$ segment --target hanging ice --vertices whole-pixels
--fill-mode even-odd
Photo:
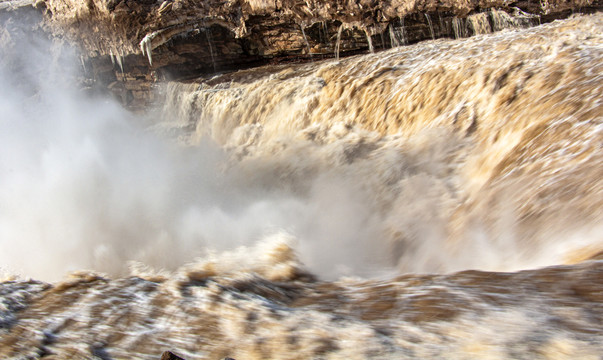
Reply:
[[[400,46],[400,42],[397,37],[394,30],[392,25],[390,23],[389,27],[390,43],[392,48]]]
[[[152,66],[152,50],[165,43],[175,36],[186,32],[196,27],[196,24],[186,24],[182,25],[173,26],[163,29],[155,31],[146,35],[140,42],[139,46],[141,50],[143,56],[147,56],[150,65]]]
[[[115,55],[113,53],[112,49],[110,49],[109,54],[111,61],[113,66],[115,66]]]
[[[307,49],[308,54],[309,54],[311,59],[312,59],[312,55],[310,45],[307,38],[303,25],[300,24],[299,26],[301,30],[302,35]]]
[[[430,17],[429,14],[425,13],[425,17],[427,20],[430,32],[430,33],[432,40],[435,40],[435,35],[433,25]]]
[[[152,66],[152,41],[155,36],[156,36],[157,32],[152,32],[154,33],[147,34],[141,41],[139,45],[143,56],[147,56],[150,65]]]
[[[84,56],[82,55],[79,56],[80,60],[84,73],[87,72]]]
[[[208,45],[210,52],[211,59],[212,61],[213,71],[216,72],[216,64],[212,42],[213,42],[211,34],[211,29],[208,27],[204,30],[206,37],[208,44]]]
[[[342,23],[339,27],[337,34],[335,52],[337,61],[339,59],[340,43],[342,31],[343,29],[343,25]]]
[[[121,54],[117,54],[116,56],[116,60],[120,68],[122,73],[124,73],[124,56],[123,51]]]
[[[370,53],[374,53],[374,47],[372,41],[371,35],[370,35],[368,30],[366,29],[364,29],[364,30],[368,44]]]

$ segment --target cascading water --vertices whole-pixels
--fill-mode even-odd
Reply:
[[[204,30],[210,53],[212,64],[212,66],[215,73],[216,69],[216,63],[215,59],[213,46],[212,44],[213,42],[211,34],[211,29],[212,28],[208,27],[204,29]]]
[[[374,53],[375,52],[372,40],[372,38],[368,30],[364,30],[368,45],[368,48],[370,53]]]
[[[335,54],[337,60],[339,60],[340,52],[341,37],[343,29],[343,24],[339,26],[336,39]]]
[[[313,59],[312,53],[311,50],[310,45],[307,38],[303,25],[300,25],[300,27],[304,41],[307,51],[307,52],[311,59]]]
[[[435,34],[433,24],[431,20],[431,18],[429,14],[425,13],[424,15],[427,21],[431,38],[433,39],[431,40],[435,40]]]
[[[395,30],[394,29],[392,25],[390,25],[389,28],[390,43],[390,47],[394,48],[402,45],[402,42],[399,40]]]
[[[467,19],[467,21],[472,30],[474,35],[487,34],[491,33],[492,31],[488,17],[488,13],[480,13],[469,16]]]
[[[0,358],[156,358],[169,349],[188,359],[396,358],[595,359],[603,352],[603,262],[601,255],[603,132],[603,17],[597,13],[533,28],[511,30],[508,18],[484,13],[468,20],[473,33],[502,32],[458,40],[442,40],[339,59],[342,24],[338,29],[334,60],[302,64],[270,65],[190,81],[162,83],[163,107],[141,120],[108,101],[81,96],[60,73],[55,74],[30,55],[15,55],[25,68],[42,69],[31,90],[14,90],[23,79],[1,69],[0,107],[6,115],[0,121],[0,263],[9,281],[0,282]],[[66,271],[86,269],[53,284],[23,279],[28,276],[51,282],[61,278]],[[461,20],[451,22],[457,38],[466,36]],[[406,40],[389,27],[392,44]],[[150,59],[151,40],[141,45]],[[495,26],[485,31],[489,15]]]
[[[452,19],[452,25],[455,38],[456,39],[462,38],[466,37],[465,32],[465,27],[463,23],[463,19],[457,18],[456,17]]]

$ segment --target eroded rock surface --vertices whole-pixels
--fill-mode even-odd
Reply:
[[[22,7],[36,8],[44,13],[46,29],[56,36],[67,39],[81,50],[87,77],[96,81],[103,89],[108,88],[125,104],[132,108],[143,108],[154,101],[153,83],[161,79],[177,80],[283,61],[305,61],[392,47],[434,38],[447,37],[465,37],[512,27],[523,27],[569,15],[575,11],[592,11],[600,7],[600,0],[551,0],[538,2],[490,0],[469,1],[449,0],[441,1],[425,0],[355,1],[231,0],[227,1],[175,0],[156,1],[150,0],[40,0],[33,2],[19,0],[1,2],[0,11]]]

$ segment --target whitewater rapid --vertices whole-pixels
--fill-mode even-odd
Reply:
[[[297,359],[436,358],[459,359],[598,359],[603,351],[602,167],[603,121],[603,17],[597,13],[525,29],[510,29],[459,40],[441,39],[376,53],[310,63],[262,67],[188,81],[161,83],[162,106],[139,118],[104,98],[83,96],[66,74],[45,69],[25,81],[2,69],[0,137],[0,271],[0,358],[41,358],[157,359],[167,349],[189,359]],[[9,55],[24,61],[32,57],[26,53]]]
[[[440,40],[365,56],[295,66],[287,65],[249,70],[189,83],[166,84],[166,103],[161,119],[175,119],[158,127],[190,145],[209,137],[229,150],[233,172],[244,172],[246,185],[288,191],[318,204],[323,211],[312,212],[330,224],[343,222],[347,232],[300,234],[302,244],[320,236],[320,246],[335,242],[339,248],[366,246],[362,253],[371,258],[368,263],[394,265],[403,272],[440,272],[475,268],[500,271],[562,263],[583,247],[599,247],[602,200],[601,176],[601,44],[597,33],[601,22],[594,17],[587,22],[571,21],[520,31],[508,31],[456,41]],[[311,262],[322,251],[314,249],[303,261]],[[370,266],[357,258],[353,262],[359,268]],[[321,227],[320,219],[311,228]]]

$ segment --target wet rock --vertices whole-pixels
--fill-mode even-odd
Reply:
[[[182,358],[169,351],[165,351],[162,355],[161,360],[186,360]]]
[[[368,2],[346,2],[335,0],[320,2],[302,2],[286,0],[276,2],[262,1],[176,0],[172,1],[72,0],[37,0],[36,5],[37,11],[44,14],[45,27],[55,36],[70,40],[81,50],[88,76],[98,83],[107,86],[114,81],[130,82],[134,73],[141,73],[146,84],[137,86],[128,96],[119,96],[128,107],[142,107],[157,100],[152,94],[155,80],[166,78],[173,80],[188,79],[214,73],[241,69],[271,63],[313,60],[382,49],[434,38],[451,37],[464,37],[488,31],[499,30],[509,24],[509,17],[498,18],[496,11],[503,10],[507,13],[517,13],[515,25],[524,26],[569,16],[573,11],[596,11],[598,2],[594,0],[548,0],[537,2],[516,2],[511,8],[508,2],[501,0],[469,2],[455,0],[402,2],[398,1]],[[23,6],[31,1],[14,0],[0,3],[0,10]]]

